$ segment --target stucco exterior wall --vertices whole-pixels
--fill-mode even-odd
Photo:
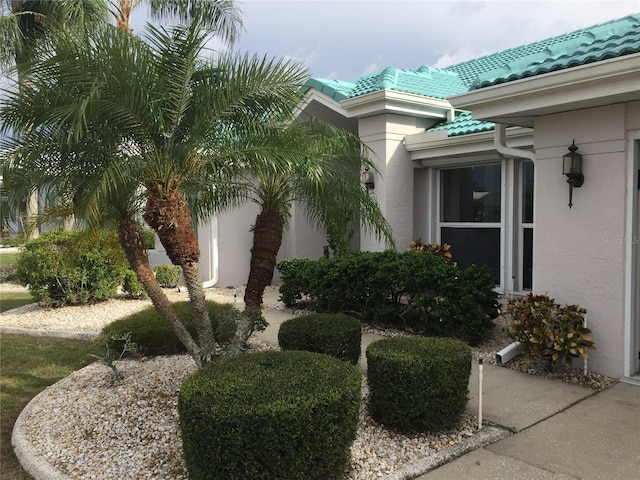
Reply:
[[[624,253],[626,162],[625,127],[627,109],[624,104],[615,105],[539,117],[535,122],[534,146],[536,154],[535,171],[534,293],[547,293],[560,303],[579,304],[588,310],[588,321],[597,350],[590,355],[589,366],[595,371],[616,377],[623,375],[624,327]],[[583,157],[584,186],[574,189],[573,208],[568,207],[569,187],[562,173],[562,158],[573,138]]]
[[[319,259],[323,254],[323,246],[327,243],[321,230],[310,224],[307,219],[307,215],[303,206],[299,204],[294,204],[292,208],[288,229],[284,232],[283,241],[278,256],[278,261],[285,259],[300,258]],[[277,268],[273,275],[275,279],[279,278]]]
[[[259,212],[258,207],[251,202],[226,214],[218,217],[218,272],[219,278],[216,286],[226,286],[245,285],[247,281],[250,267],[250,255],[253,239],[251,229]],[[294,205],[288,229],[284,232],[282,244],[278,256],[278,261],[287,258],[309,258],[316,259],[323,255],[323,247],[326,242],[321,232],[307,221],[306,214],[301,206]],[[210,237],[208,224],[203,224],[199,229],[199,241],[202,249],[201,270],[204,280],[206,274],[210,257],[209,249]],[[274,273],[274,280],[279,279],[277,269]]]
[[[222,287],[246,284],[249,272],[250,258],[250,253],[253,237],[250,231],[251,227],[254,223],[259,211],[257,206],[252,203],[248,203],[224,215],[218,216],[218,247],[219,269],[219,279],[216,285]]]
[[[396,247],[400,250],[406,249],[413,238],[413,165],[409,155],[404,147],[403,140],[406,135],[417,133],[424,130],[424,121],[418,118],[389,114],[384,114],[359,119],[359,138],[372,149],[371,157],[381,172],[375,179],[375,188],[372,194],[376,196],[382,212],[392,228]],[[384,249],[385,245],[363,232],[361,236],[360,245],[361,250],[379,251]]]

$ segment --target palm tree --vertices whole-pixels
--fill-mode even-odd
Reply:
[[[42,54],[43,60],[34,64],[28,87],[14,90],[0,108],[0,119],[5,132],[28,125],[34,126],[26,135],[7,145],[4,155],[15,178],[22,171],[36,171],[44,161],[51,182],[56,182],[60,191],[75,192],[66,200],[81,205],[86,215],[120,196],[132,196],[137,188],[143,188],[145,197],[144,218],[157,233],[172,262],[181,266],[189,293],[200,342],[185,341],[198,366],[208,362],[218,350],[209,319],[199,271],[200,253],[184,188],[193,179],[211,179],[210,186],[229,173],[267,163],[273,168],[284,170],[292,154],[272,142],[262,146],[246,145],[242,140],[266,129],[264,119],[290,111],[299,99],[299,91],[306,77],[306,70],[297,64],[246,56],[228,56],[215,61],[199,56],[212,31],[196,21],[188,27],[177,26],[168,31],[148,26],[145,42],[113,27],[104,27],[92,33],[89,40],[72,34],[57,37],[56,44]],[[164,300],[149,289],[151,284],[135,222],[128,219],[121,222],[120,237],[133,267],[155,305],[176,331],[176,326],[165,310]]]
[[[74,29],[90,28],[94,25],[106,21],[106,6],[103,0],[7,0],[0,3],[0,71],[6,71],[9,66],[14,65],[19,86],[26,84],[29,78],[29,64],[33,50],[38,42],[43,41],[46,35],[57,28]],[[27,225],[32,223],[38,211],[38,192],[34,190],[20,207],[26,206],[26,221]],[[10,212],[2,212],[2,220],[4,223]],[[31,236],[37,236],[37,230],[27,229]]]
[[[238,37],[241,26],[240,11],[233,0],[146,0],[106,0],[110,13],[114,17],[117,27],[129,33],[133,33],[131,25],[131,15],[143,2],[148,4],[151,18],[158,20],[172,17],[185,24],[197,21],[206,27],[216,32],[218,38],[227,44],[232,44]]]
[[[272,281],[277,256],[294,202],[304,206],[309,220],[332,235],[345,235],[347,230],[362,225],[365,229],[386,240],[388,246],[393,247],[392,232],[377,203],[360,181],[359,169],[366,167],[375,170],[375,166],[366,154],[366,149],[359,139],[353,135],[316,119],[301,121],[290,120],[286,125],[277,123],[273,133],[287,150],[297,152],[285,173],[273,169],[253,168],[248,177],[243,178],[247,198],[258,205],[260,210],[253,227],[253,245],[251,251],[250,271],[244,296],[245,312],[253,325],[261,325],[263,291]],[[253,138],[257,144],[264,144],[264,138]]]

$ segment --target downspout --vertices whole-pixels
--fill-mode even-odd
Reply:
[[[213,216],[210,221],[209,242],[208,244],[209,248],[209,272],[212,272],[212,278],[204,282],[203,283],[203,288],[209,288],[215,286],[217,283],[219,278],[218,245],[218,227],[217,216]]]
[[[506,125],[496,123],[494,131],[494,145],[497,151],[502,154],[509,157],[522,158],[528,159],[535,163],[535,154],[533,151],[509,147],[506,144]]]
[[[535,153],[530,150],[525,150],[506,146],[506,126],[503,124],[494,123],[494,146],[499,153],[509,157],[528,159],[535,163]],[[496,354],[495,362],[498,366],[502,366],[523,352],[523,348],[520,342],[514,342]]]

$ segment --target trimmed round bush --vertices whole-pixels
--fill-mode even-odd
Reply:
[[[200,369],[185,380],[180,390],[178,404],[185,462],[192,480],[212,479],[229,480],[324,480],[342,472],[350,456],[350,447],[356,436],[360,404],[361,374],[356,367],[326,355],[299,351],[268,351],[223,358]]]
[[[362,334],[361,323],[358,319],[342,314],[310,314],[287,320],[281,324],[278,334],[279,347],[284,350],[301,350],[331,355],[341,360],[356,364],[361,354],[361,340]]]
[[[102,346],[109,337],[131,332],[131,340],[137,344],[139,352],[149,356],[179,354],[188,352],[173,332],[168,324],[160,315],[154,307],[149,307],[141,311],[119,320],[113,322],[105,326],[95,341]],[[236,327],[235,318],[241,313],[231,304],[208,301],[210,319],[214,328],[214,334],[217,342],[223,344],[228,343],[233,337]],[[189,301],[180,301],[173,304],[178,316],[194,339],[198,342],[198,337]]]
[[[446,338],[394,337],[373,342],[367,349],[367,376],[370,390],[369,403],[369,412],[373,419],[389,427],[403,432],[438,431],[449,429],[458,425],[465,410],[468,400],[468,385],[471,369],[471,348],[463,342]]]

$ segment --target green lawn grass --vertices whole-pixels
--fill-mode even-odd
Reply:
[[[4,253],[0,251],[0,265],[3,265],[16,264],[19,256],[20,256],[20,253]]]
[[[3,480],[28,480],[32,478],[22,470],[14,454],[11,445],[11,433],[15,422],[20,412],[33,397],[45,388],[94,360],[87,353],[97,353],[89,340],[66,339],[3,334],[0,338],[0,452],[1,476]]]
[[[34,300],[28,292],[20,291],[14,291],[11,290],[7,291],[0,291],[0,313],[4,312],[8,310],[22,306],[27,304],[34,303]]]

